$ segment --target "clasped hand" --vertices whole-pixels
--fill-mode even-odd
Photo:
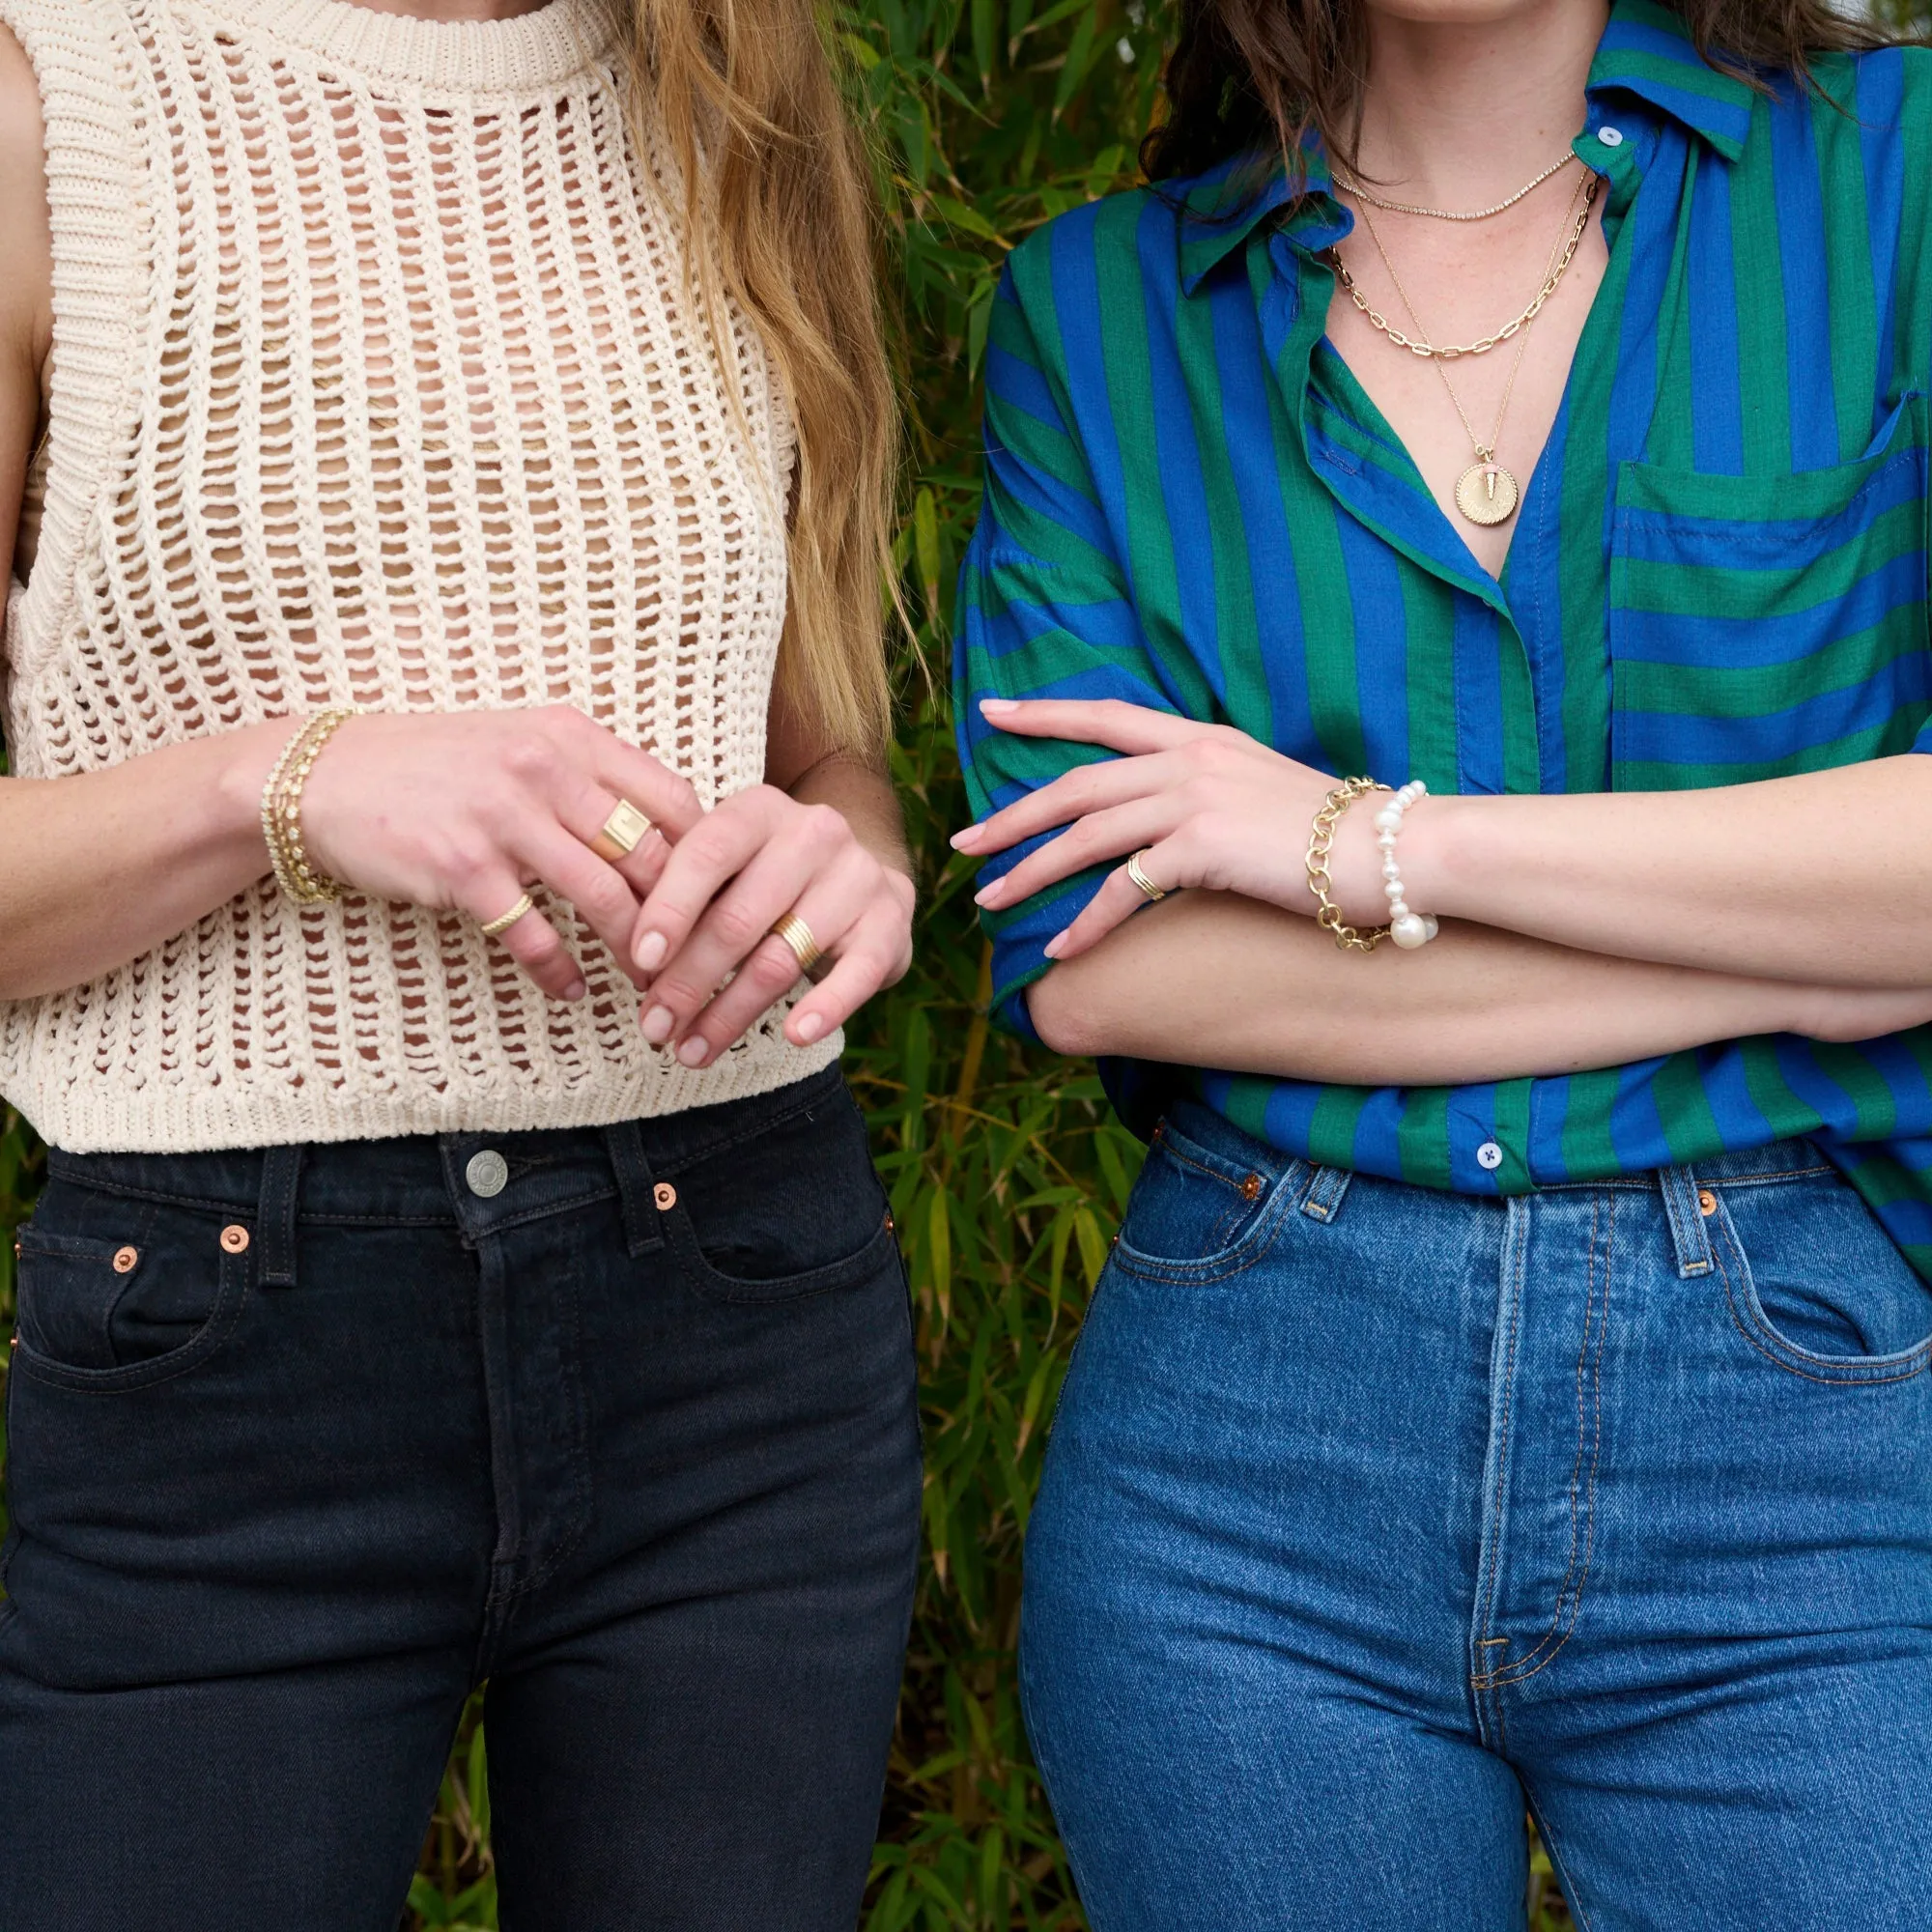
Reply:
[[[954,848],[977,858],[992,857],[1055,829],[1065,828],[980,892],[977,902],[992,910],[1008,908],[1094,865],[1145,851],[1143,870],[1161,889],[1205,888],[1229,892],[1313,917],[1319,906],[1309,888],[1305,858],[1312,821],[1337,780],[1275,752],[1232,726],[1205,724],[1119,700],[984,700],[980,709],[989,724],[1017,735],[1090,744],[1122,754],[1075,768],[953,838]],[[1370,811],[1345,814],[1331,854],[1332,895],[1350,924],[1375,924],[1387,917]],[[1088,951],[1148,901],[1122,866],[1112,872],[1071,924],[1047,943],[1046,954],[1062,961]]]
[[[518,711],[359,716],[343,726],[316,765],[303,795],[303,826],[312,860],[326,872],[362,895],[460,912],[482,923],[506,912],[530,886],[572,904],[642,994],[639,1017],[646,1037],[693,1068],[711,1064],[799,980],[798,958],[770,929],[790,912],[806,921],[831,968],[786,1016],[785,1037],[798,1046],[827,1036],[909,963],[912,885],[860,843],[841,812],[760,784],[705,810],[686,779],[573,708],[559,705]],[[497,939],[544,992],[566,1001],[585,997],[584,974],[554,924],[533,910]],[[611,865],[589,846],[621,798],[652,819],[654,828],[625,859]]]

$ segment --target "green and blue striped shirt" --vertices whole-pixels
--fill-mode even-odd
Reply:
[[[987,360],[986,500],[963,573],[956,669],[960,743],[976,814],[1002,806],[1097,752],[990,731],[975,708],[980,696],[1112,696],[1231,724],[1310,765],[1461,793],[1687,789],[1810,771],[1932,746],[1932,637],[1927,634],[1927,393],[1932,372],[1932,56],[1899,48],[1820,61],[1818,95],[1782,80],[1763,94],[1704,65],[1668,9],[1620,0],[1594,61],[1577,155],[1604,178],[1608,261],[1548,442],[1527,483],[1501,582],[1479,568],[1378,412],[1323,337],[1334,279],[1319,256],[1351,227],[1318,155],[1298,207],[1279,175],[1257,193],[1252,167],[1113,198],[1060,217],[1015,251],[995,305]],[[1520,1193],[1808,1135],[1847,1174],[1922,1271],[1932,1274],[1932,1028],[1855,1046],[1758,1037],[1579,1075],[1442,1089],[1366,1089],[1114,1063],[1102,1068],[1124,1116],[1139,1125],[1179,1078],[1237,1125],[1313,1161],[1473,1193]],[[990,920],[1000,1016],[1028,1031],[1023,989],[1049,968],[1040,949],[1099,884],[1101,867]]]

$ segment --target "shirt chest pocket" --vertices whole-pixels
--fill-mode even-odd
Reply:
[[[1909,751],[1932,709],[1932,652],[1928,652],[1926,398],[1912,393],[1896,406],[1862,459],[1829,469],[1769,478],[1706,474],[1625,463],[1617,479],[1609,591],[1612,789],[1668,790],[1746,782],[1842,765]]]

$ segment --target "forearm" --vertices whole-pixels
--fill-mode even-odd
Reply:
[[[0,999],[13,1000],[85,982],[146,952],[235,896],[270,869],[256,804],[263,784],[294,724],[284,720],[144,754],[99,773],[47,781],[0,779]]]
[[[902,810],[889,776],[867,763],[839,753],[820,758],[783,789],[802,804],[826,804],[842,813],[859,841],[889,869],[910,882],[912,867],[907,850]]]
[[[1794,985],[1605,957],[1469,925],[1445,930],[1442,942],[1408,954],[1385,948],[1371,956],[1344,953],[1310,921],[1231,894],[1191,891],[1133,918],[1090,952],[1057,966],[1028,991],[1033,1021],[1048,1043],[1069,1054],[1114,1055],[1343,1084],[1450,1085],[1613,1065],[1707,1042],[1803,1026],[1807,1016],[1805,991]]]
[[[1932,758],[1914,754],[1799,777],[1698,792],[1429,799],[1407,818],[1399,852],[1411,903],[1439,916],[1473,921],[1592,952],[1765,977],[1857,985],[1909,987],[1932,982]]]

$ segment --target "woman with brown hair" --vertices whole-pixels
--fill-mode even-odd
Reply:
[[[905,969],[913,893],[882,756],[888,707],[880,610],[894,469],[894,401],[873,301],[867,176],[805,0],[0,0],[0,521],[14,567],[3,655],[10,777],[0,781],[0,1087],[50,1144],[50,1183],[20,1239],[0,1674],[0,1921],[12,1932],[98,1925],[393,1927],[464,1702],[485,1679],[497,1875],[505,1926],[849,1927],[867,1873],[912,1591],[921,1483],[908,1306],[889,1213],[838,1065],[842,1020]]]
[[[1932,61],[1811,0],[1188,0],[1146,191],[1065,215],[1016,252],[989,333],[987,503],[965,573],[959,710],[1001,1013],[1065,1052],[1093,1053],[1151,1151],[1069,1370],[1029,1533],[1022,1654],[1029,1727],[1097,1932],[1520,1928],[1529,1805],[1580,1926],[1808,1932],[1921,1926],[1932,1870],[1932,837],[1927,393],[1932,393]]]

